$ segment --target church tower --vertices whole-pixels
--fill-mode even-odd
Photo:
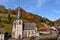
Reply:
[[[22,38],[22,27],[23,29],[22,21],[20,13],[20,6],[18,9],[17,21],[16,19],[13,23],[12,34],[12,38],[17,38],[15,39]]]

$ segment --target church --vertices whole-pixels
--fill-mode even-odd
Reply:
[[[21,38],[21,40],[24,36],[26,38],[34,36],[39,36],[39,33],[36,27],[36,24],[34,22],[30,23],[24,23],[21,16],[20,11],[20,7],[18,8],[18,12],[17,19],[13,22],[12,33],[12,38],[17,38],[15,39]]]

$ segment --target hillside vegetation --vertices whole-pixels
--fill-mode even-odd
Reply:
[[[0,5],[0,27],[3,27],[7,33],[8,32],[10,34],[12,30],[12,25],[14,20],[16,20],[17,16],[17,8],[13,10],[14,9],[7,9],[2,5]],[[21,8],[20,11],[22,18],[23,22],[27,22],[25,23],[29,22],[32,23],[30,22],[35,22],[37,24],[37,28],[44,27],[44,24],[46,24],[50,26],[53,26],[54,24],[55,23],[51,21],[44,17],[38,16],[38,15],[27,12]]]

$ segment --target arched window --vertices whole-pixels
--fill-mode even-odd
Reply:
[[[21,36],[19,33],[19,38],[20,40]]]
[[[28,35],[30,35],[30,31],[28,31]]]
[[[18,23],[21,24],[21,22]]]

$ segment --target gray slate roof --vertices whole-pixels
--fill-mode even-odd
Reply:
[[[35,30],[36,26],[36,24],[34,23],[24,23],[24,30]]]

